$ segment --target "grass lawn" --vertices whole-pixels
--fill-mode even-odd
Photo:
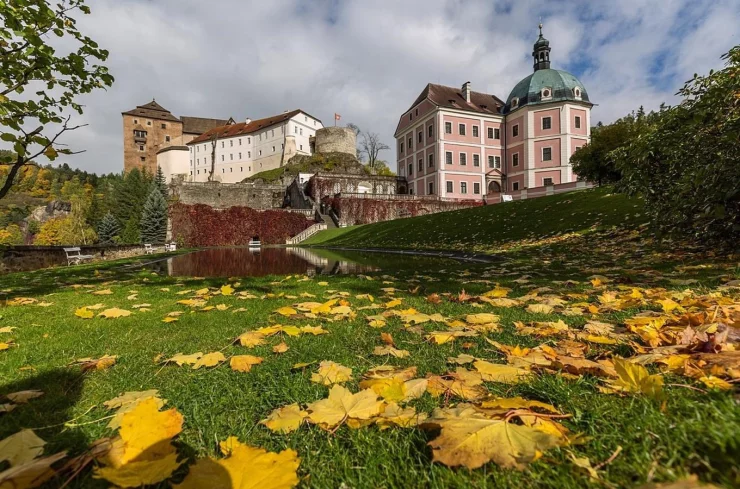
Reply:
[[[183,430],[173,441],[181,458],[189,459],[160,488],[183,480],[196,457],[220,457],[217,444],[230,436],[273,452],[292,448],[300,456],[299,487],[344,488],[472,487],[533,488],[637,487],[648,482],[670,482],[691,475],[727,488],[739,486],[740,418],[736,383],[723,390],[702,377],[730,381],[738,372],[737,357],[726,354],[730,343],[739,344],[735,328],[726,340],[714,337],[718,322],[739,326],[740,291],[731,281],[740,278],[737,256],[721,255],[685,247],[674,250],[659,249],[646,238],[643,230],[595,230],[571,235],[549,225],[563,201],[585,198],[587,192],[557,197],[541,220],[547,239],[533,240],[527,231],[519,236],[527,246],[512,246],[501,263],[481,266],[423,260],[397,271],[392,266],[364,276],[274,277],[217,279],[170,277],[143,270],[121,268],[125,262],[52,269],[0,277],[3,303],[0,326],[17,328],[0,336],[11,347],[0,353],[0,395],[35,389],[45,393],[0,416],[0,440],[28,427],[47,442],[44,455],[65,451],[71,456],[83,454],[94,440],[116,434],[106,426],[112,413],[102,403],[124,392],[157,389],[166,409],[175,408],[184,416]],[[559,441],[518,471],[489,462],[475,469],[435,462],[429,442],[440,437],[439,428],[358,426],[350,419],[328,430],[307,422],[289,434],[274,433],[259,423],[275,409],[297,402],[302,408],[327,397],[330,387],[310,381],[324,359],[351,368],[351,379],[342,384],[355,394],[367,370],[380,365],[417,368],[416,379],[455,371],[464,386],[474,376],[488,399],[521,397],[550,404],[566,417],[551,419],[539,408],[509,420],[518,427],[537,422],[533,429]],[[662,394],[649,389],[619,394],[600,391],[618,377],[598,369],[573,367],[586,358],[609,366],[616,357],[634,357],[650,352],[665,365],[642,358],[652,381],[662,380]],[[517,364],[517,356],[528,359],[535,355],[555,355],[521,379],[484,380],[471,363],[456,365],[448,359],[464,354],[499,365]],[[287,326],[322,326],[329,334],[290,336],[289,329],[264,338],[265,343],[251,349],[232,342],[242,333],[275,324]],[[620,222],[613,208],[632,209],[633,204],[599,190],[590,194],[610,203],[582,211],[583,227]],[[474,402],[464,390],[452,388],[435,398],[430,391],[407,403],[419,414]],[[288,318],[275,311],[307,301],[323,302],[333,298],[344,300],[348,307],[309,319],[301,312]],[[216,366],[197,369],[159,362],[176,354],[219,352],[228,360]],[[80,307],[99,305],[132,311],[129,317],[83,319],[74,314]],[[117,363],[107,369],[83,371],[71,361],[117,354]],[[106,488],[112,484],[94,477],[95,461],[66,486]],[[647,326],[628,333],[620,327],[642,311],[652,311],[657,338]],[[228,359],[236,355],[253,355],[265,359],[249,372],[232,371]],[[376,347],[385,345],[380,333],[390,333],[397,349],[410,352],[405,358],[372,355]],[[435,345],[427,336],[434,331],[473,334]],[[493,312],[495,326],[474,327],[466,315]],[[423,315],[441,314],[419,325],[405,324],[411,307]],[[595,480],[572,461],[586,456],[597,469]],[[614,325],[589,336],[584,326],[593,320]],[[521,208],[520,203],[465,212],[490,213]],[[385,326],[372,328],[365,316],[386,314]],[[679,347],[688,321],[699,334]],[[58,487],[71,475],[66,471],[43,487]],[[492,303],[478,297],[494,288],[500,300]],[[714,357],[733,361],[732,366],[711,367]],[[492,230],[478,225],[490,245],[496,239]],[[461,235],[458,241],[429,247],[459,247],[467,238]],[[182,312],[173,323],[162,322],[169,312]],[[284,341],[290,349],[276,354],[272,348]],[[536,349],[506,354],[506,346]],[[220,288],[228,282],[235,291],[223,296]],[[700,356],[712,346],[724,353]],[[685,354],[685,361],[675,363],[672,354]],[[506,452],[506,446],[492,445],[495,453]],[[418,236],[404,241],[410,246],[419,240]],[[177,301],[195,299],[190,307]]]
[[[645,222],[642,201],[614,193],[609,186],[548,197],[507,203],[359,226],[323,231],[305,241],[304,245],[429,249],[462,249],[468,251],[497,252],[503,246],[541,240],[570,233],[581,233],[594,228],[603,228],[618,225],[636,226]]]

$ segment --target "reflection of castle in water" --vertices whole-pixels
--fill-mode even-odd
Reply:
[[[214,277],[304,274],[311,276],[323,274],[353,274],[377,270],[377,268],[342,259],[324,256],[319,252],[304,248],[264,248],[260,249],[238,248],[211,248],[196,252],[173,257],[153,267],[161,272],[165,272],[171,276],[191,276]]]

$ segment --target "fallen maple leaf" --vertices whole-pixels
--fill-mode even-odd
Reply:
[[[380,413],[384,402],[377,400],[377,394],[371,389],[367,389],[354,394],[340,385],[334,385],[330,390],[328,398],[311,403],[307,407],[309,414],[308,418],[310,422],[320,425],[323,429],[331,429],[351,419],[358,420],[368,420]]]
[[[514,384],[526,379],[531,373],[529,370],[509,365],[496,364],[481,360],[478,360],[473,363],[474,368],[479,372],[484,381],[488,381]]]
[[[382,346],[376,346],[373,351],[373,355],[380,356],[384,356],[388,355],[392,356],[396,358],[404,358],[409,356],[410,352],[406,350],[397,349],[392,346],[388,345]]]
[[[260,364],[263,362],[263,358],[250,355],[240,355],[231,357],[230,362],[230,366],[232,370],[240,372],[250,372],[252,367],[252,366]]]
[[[272,431],[282,433],[288,433],[298,429],[308,415],[306,411],[302,410],[298,405],[294,403],[274,410],[266,419],[259,421]]]
[[[198,369],[202,367],[213,367],[218,365],[226,360],[225,356],[220,352],[211,352],[204,355],[195,362],[192,368],[194,369]]]
[[[24,404],[33,399],[43,396],[44,392],[40,390],[26,390],[7,394],[5,397],[14,403],[19,404]]]
[[[661,375],[650,375],[645,367],[627,360],[615,357],[613,360],[618,379],[609,381],[607,386],[602,388],[602,392],[635,393],[639,393],[644,394],[656,400],[661,400],[664,398],[663,385],[663,379]]]
[[[352,379],[352,369],[331,361],[322,361],[317,372],[312,374],[310,381],[328,386],[333,384],[342,383]]]
[[[98,316],[108,319],[115,318],[127,317],[131,315],[130,311],[117,308],[111,308],[105,310],[98,314]]]
[[[261,448],[252,447],[241,443],[233,436],[220,444],[221,452],[227,457],[217,460],[206,458],[198,459],[195,464],[190,467],[190,471],[181,484],[174,485],[173,489],[253,489],[289,489],[298,484],[299,480],[296,474],[300,461],[295,451],[288,449],[278,453],[268,452]]]

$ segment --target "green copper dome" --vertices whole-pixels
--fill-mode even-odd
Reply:
[[[573,75],[565,71],[550,69],[539,69],[518,83],[511,92],[507,99],[503,112],[508,113],[523,106],[563,101],[578,101],[590,104],[588,94],[582,83]],[[550,97],[543,98],[543,92],[546,88],[550,90]],[[513,99],[518,99],[518,104],[512,108]]]

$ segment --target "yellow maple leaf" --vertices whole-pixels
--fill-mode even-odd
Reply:
[[[352,379],[352,369],[331,361],[321,361],[317,372],[312,374],[311,381],[317,383],[322,384],[327,386],[348,381]]]
[[[175,363],[179,366],[186,365],[190,365],[194,364],[203,356],[203,352],[197,352],[192,354],[186,355],[179,353],[168,359],[163,362],[166,363]]]
[[[284,342],[281,342],[273,347],[272,350],[274,353],[278,353],[278,354],[287,352],[289,350],[289,346]]]
[[[240,345],[245,347],[252,348],[256,346],[263,345],[265,342],[265,335],[255,331],[248,331],[237,337],[236,341],[240,343]]]
[[[410,352],[406,350],[397,349],[390,345],[385,345],[383,346],[376,346],[373,351],[373,355],[382,356],[388,355],[397,358],[404,358],[409,356]]]
[[[499,315],[488,313],[480,313],[474,314],[467,315],[465,319],[468,324],[480,324],[497,323],[500,319]]]
[[[103,289],[105,290],[100,290],[92,292],[93,295],[111,295],[114,293],[109,289]]]
[[[533,313],[546,314],[550,314],[555,309],[551,306],[546,304],[531,304],[526,307],[527,312]]]
[[[192,368],[194,369],[198,369],[202,367],[213,367],[218,365],[226,360],[225,356],[220,352],[212,352],[204,355],[196,361]]]
[[[616,380],[609,381],[607,387],[602,389],[602,391],[609,392],[617,392],[640,393],[657,400],[661,400],[664,398],[663,385],[663,379],[661,375],[650,375],[644,366],[631,362],[625,359],[615,357],[613,360],[614,368],[618,377]]]
[[[292,432],[298,429],[308,414],[308,413],[300,408],[298,404],[294,403],[274,410],[266,419],[260,421],[260,424],[263,424],[273,432],[286,433]]]
[[[175,322],[179,320],[179,318],[177,317],[169,316],[169,315],[163,319],[162,322],[169,323]]]
[[[231,357],[230,362],[230,366],[232,370],[242,372],[247,372],[251,371],[252,366],[260,364],[263,362],[263,358],[250,355],[240,355]]]
[[[298,314],[298,312],[294,309],[290,307],[285,306],[278,309],[274,311],[275,313],[288,317],[293,316]]]
[[[94,312],[85,307],[82,307],[75,310],[75,316],[85,319],[90,319],[94,317]]]
[[[206,488],[217,489],[288,489],[297,485],[299,481],[296,472],[300,463],[296,452],[289,449],[276,453],[243,444],[233,436],[220,444],[221,450],[226,457],[218,460],[207,458],[198,459],[181,484],[174,485],[173,489],[202,489]]]
[[[552,435],[531,427],[509,423],[502,419],[492,419],[472,417],[462,417],[443,420],[440,424],[441,428],[440,436],[428,443],[433,448],[433,460],[449,466],[464,466],[471,469],[479,468],[491,460],[504,468],[515,468],[523,470],[527,463],[537,459],[540,453],[559,444],[558,438]]]
[[[223,285],[220,289],[222,295],[228,296],[233,294],[235,289],[228,284],[225,285]]]
[[[718,377],[712,375],[704,376],[697,379],[710,389],[729,390],[733,388],[732,384]]]
[[[416,426],[426,419],[427,415],[423,413],[419,414],[414,407],[401,408],[396,402],[389,402],[384,408],[379,417],[375,418],[376,423],[382,430],[391,426],[407,428]]]
[[[319,326],[313,327],[315,326],[305,326],[300,328],[300,332],[307,334],[318,335],[329,334],[329,331],[328,331],[322,328],[324,327]]]
[[[116,318],[127,317],[131,315],[130,311],[118,308],[110,308],[105,310],[98,314],[98,317],[102,317],[108,319]]]
[[[7,461],[11,467],[28,463],[43,453],[46,442],[40,438],[31,429],[24,429],[0,441],[0,463]],[[2,487],[2,481],[0,478],[0,487]],[[16,486],[7,486],[11,488]]]
[[[309,421],[320,426],[325,429],[331,429],[350,419],[361,420],[367,420],[379,414],[384,403],[377,400],[377,395],[372,389],[367,389],[354,394],[340,385],[334,385],[330,390],[328,398],[311,403],[306,407],[309,411]]]
[[[176,450],[171,439],[182,431],[183,416],[175,408],[160,412],[156,398],[149,398],[138,402],[134,408],[123,415],[118,436],[112,441],[110,449],[101,460],[108,466],[98,468],[95,473],[96,477],[105,479],[121,487],[135,487],[157,483],[167,479],[179,466]]]

